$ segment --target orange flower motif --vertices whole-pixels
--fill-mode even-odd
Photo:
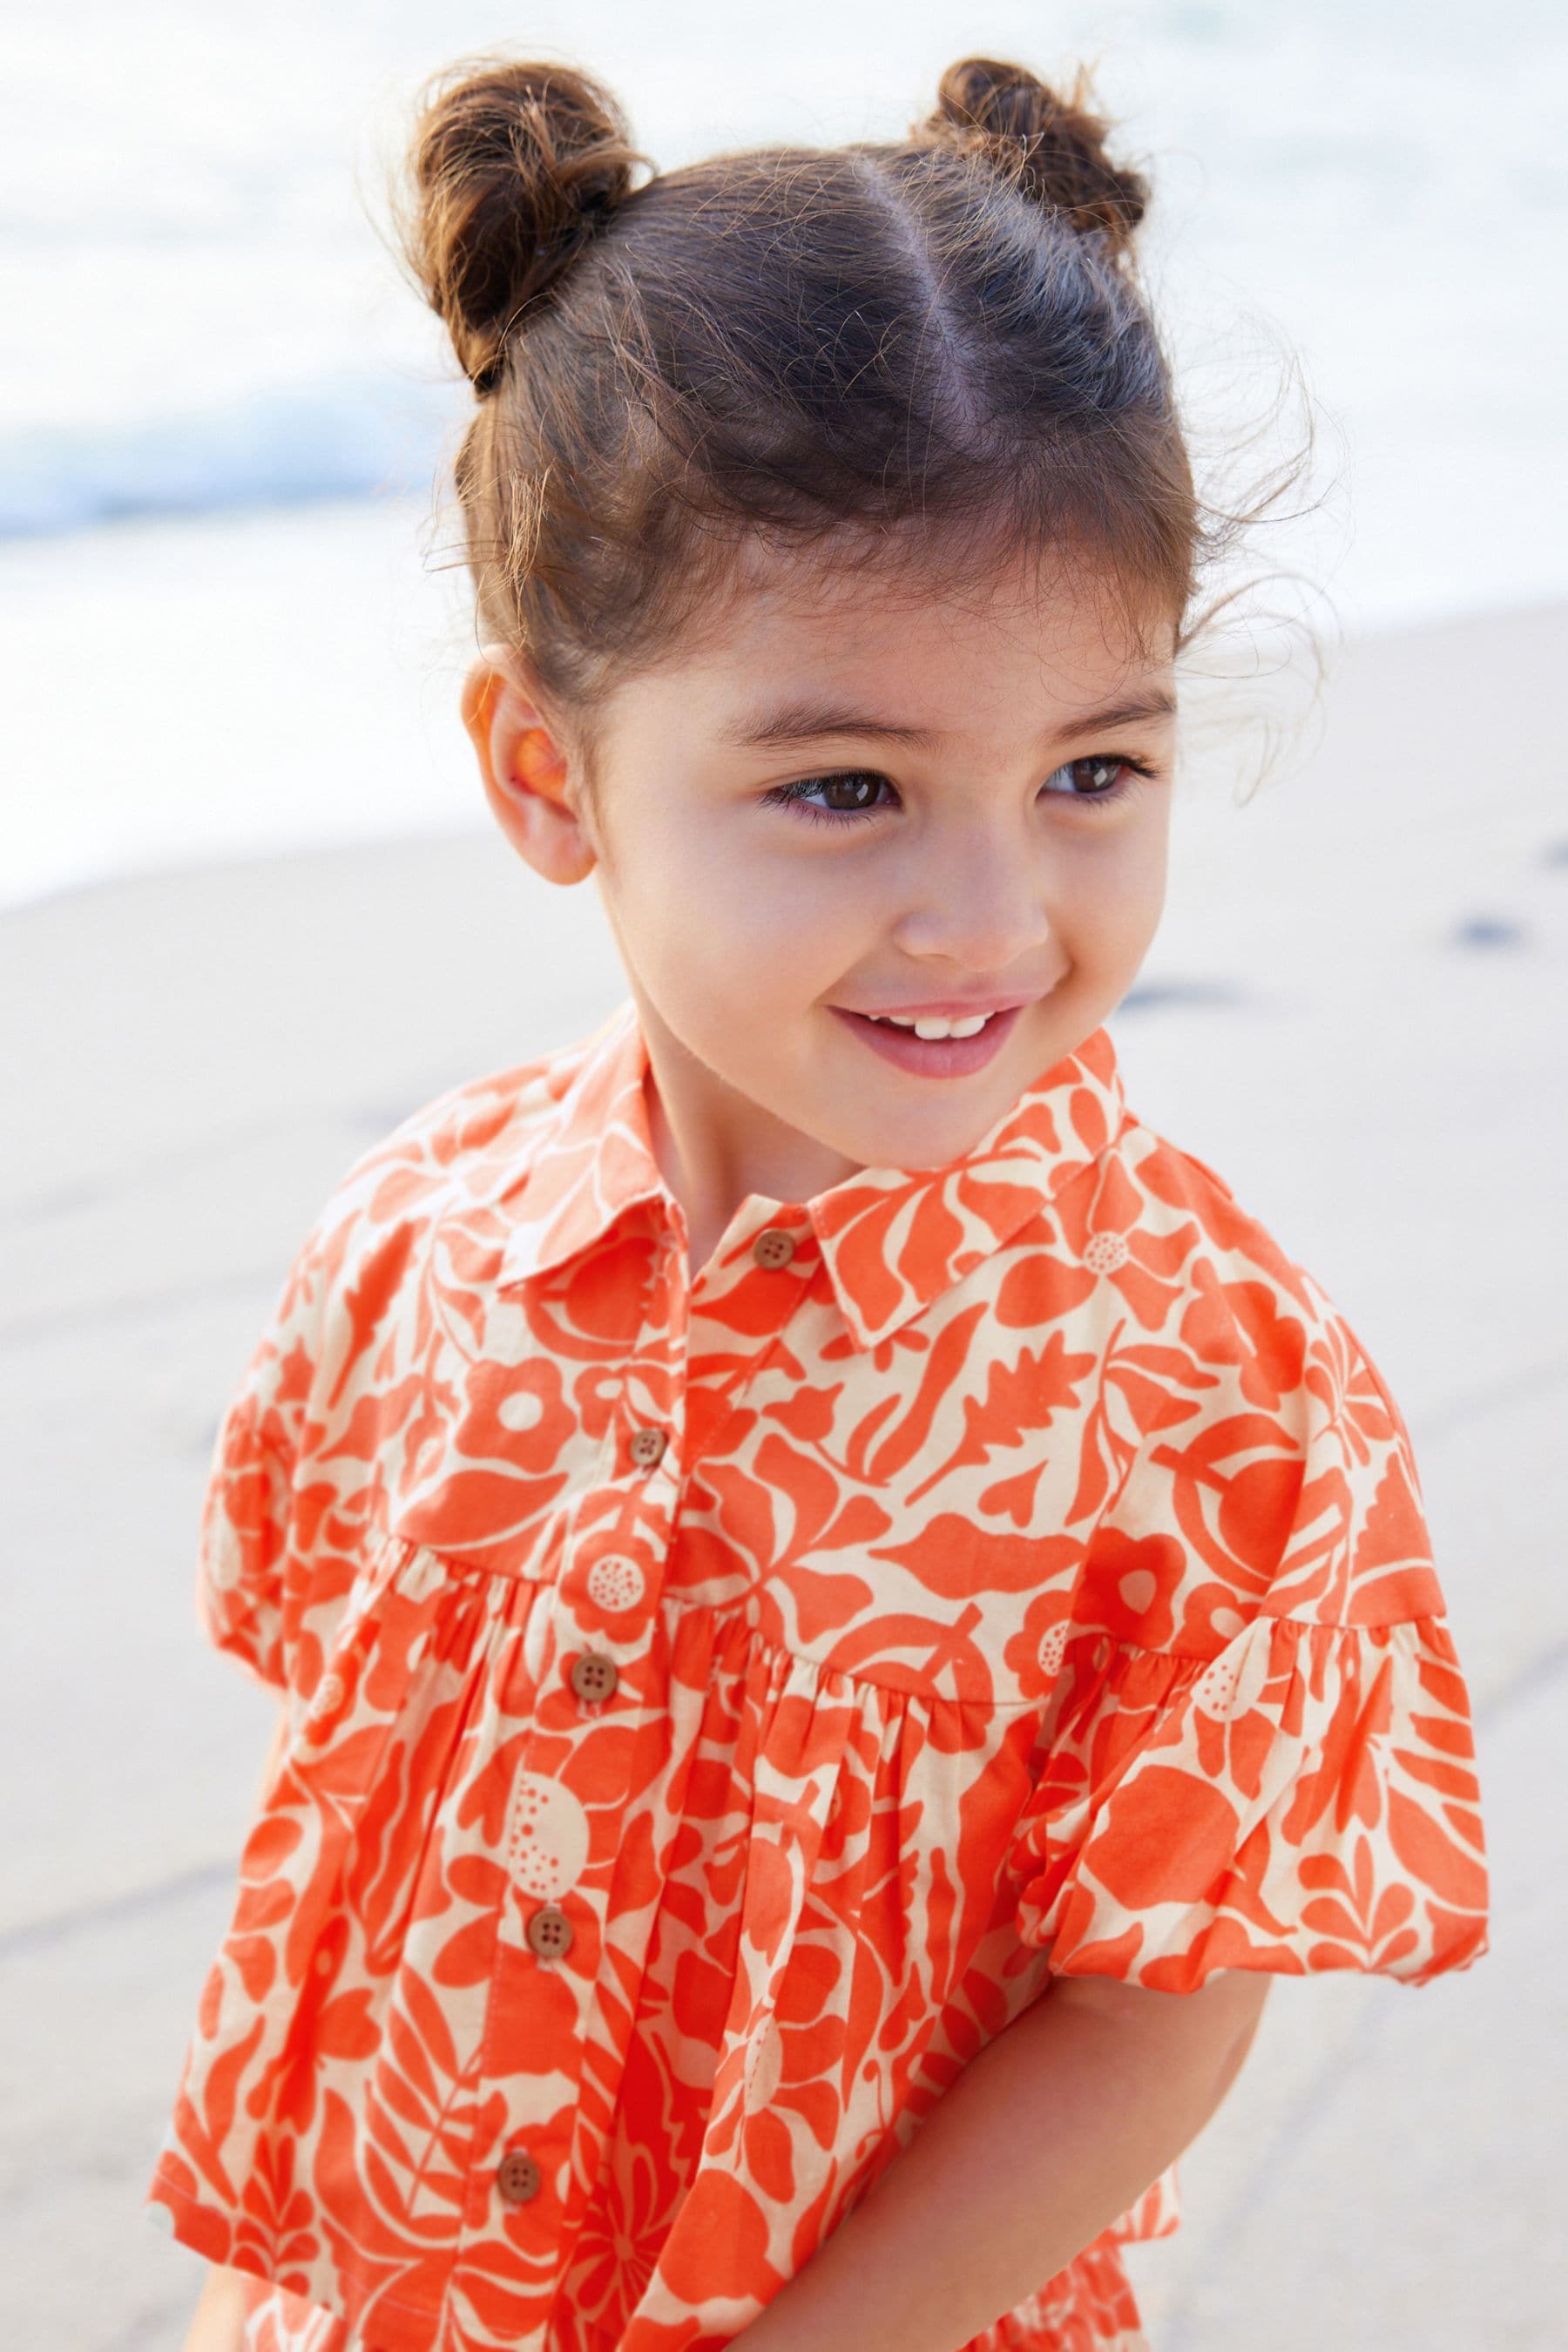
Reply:
[[[1065,1244],[1089,1273],[1115,1286],[1144,1330],[1160,1331],[1184,1297],[1184,1274],[1201,1239],[1196,1221],[1187,1220],[1168,1230],[1145,1223],[1145,1199],[1114,1157],[1107,1159],[1093,1187],[1084,1182],[1064,1188],[1056,1206]]]
[[[1101,1526],[1084,1554],[1078,1609],[1086,1621],[1105,1628],[1115,1639],[1159,1650],[1169,1645],[1176,1630],[1178,1602],[1188,1576],[1187,1558],[1179,1541],[1167,1535],[1131,1538],[1115,1526]]]

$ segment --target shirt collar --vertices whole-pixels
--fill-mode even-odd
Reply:
[[[838,1305],[858,1348],[870,1349],[923,1309],[1044,1210],[1069,1181],[1105,1155],[1127,1115],[1112,1039],[1102,1025],[1075,1051],[1038,1075],[971,1150],[937,1171],[866,1168],[802,1203],[767,1203],[809,1215]],[[600,1238],[625,1210],[646,1200],[673,1205],[652,1148],[642,1087],[648,1057],[636,1001],[628,997],[576,1050],[575,1068],[534,1139],[529,1171],[505,1202],[509,1228],[501,1251],[499,1281],[509,1286],[557,1267]]]

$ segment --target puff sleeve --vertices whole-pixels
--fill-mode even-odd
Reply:
[[[1228,1400],[1242,1409],[1188,1412],[1144,1433],[1090,1540],[1070,1612],[1054,1630],[1060,1663],[1043,1757],[1013,1845],[1022,1941],[1048,1948],[1052,1973],[1111,1975],[1160,1990],[1191,1991],[1219,1969],[1377,1971],[1417,1984],[1485,1953],[1489,1893],[1469,1699],[1433,1565],[1408,1433],[1379,1374],[1342,1318],[1330,1315],[1311,1334],[1297,1385]]]
[[[289,1559],[297,1537],[296,1479],[300,1473],[314,1360],[307,1338],[313,1255],[309,1244],[292,1267],[276,1307],[220,1422],[200,1516],[195,1586],[196,1622],[212,1645],[237,1658],[257,1678],[280,1691],[289,1687],[287,1603],[292,1583]]]
[[[536,1077],[538,1064],[454,1087],[419,1107],[347,1166],[304,1236],[218,1428],[200,1518],[195,1585],[195,1618],[204,1635],[268,1686],[310,1700],[357,1580],[370,1571],[387,1523],[384,1465],[430,1430],[421,1416],[428,1388],[421,1362],[437,1325],[423,1289],[431,1235],[454,1192],[453,1164],[510,1129],[518,1083]]]
[[[357,1524],[363,1517],[353,1459],[337,1460],[332,1439],[342,1438],[356,1357],[374,1344],[378,1314],[392,1296],[405,1238],[395,1226],[382,1262],[366,1254],[363,1213],[387,1150],[382,1146],[353,1164],[316,1218],[293,1258],[245,1371],[220,1421],[200,1515],[195,1596],[197,1623],[205,1637],[275,1690],[310,1690],[320,1668],[321,1628],[354,1579]]]

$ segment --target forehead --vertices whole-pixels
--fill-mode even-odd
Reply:
[[[855,541],[789,553],[752,547],[738,556],[704,628],[689,636],[677,665],[684,689],[727,707],[755,701],[760,690],[834,685],[962,709],[991,694],[1027,692],[1037,708],[1098,703],[1132,689],[1168,683],[1174,661],[1176,625],[1106,566],[1091,560],[921,561],[922,551]]]

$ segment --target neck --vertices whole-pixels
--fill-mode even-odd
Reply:
[[[661,1174],[685,1217],[693,1276],[706,1263],[738,1209],[752,1194],[781,1202],[804,1202],[858,1171],[857,1163],[776,1118],[730,1086],[691,1055],[638,998],[649,1062],[644,1079],[644,1102],[651,1147]]]

